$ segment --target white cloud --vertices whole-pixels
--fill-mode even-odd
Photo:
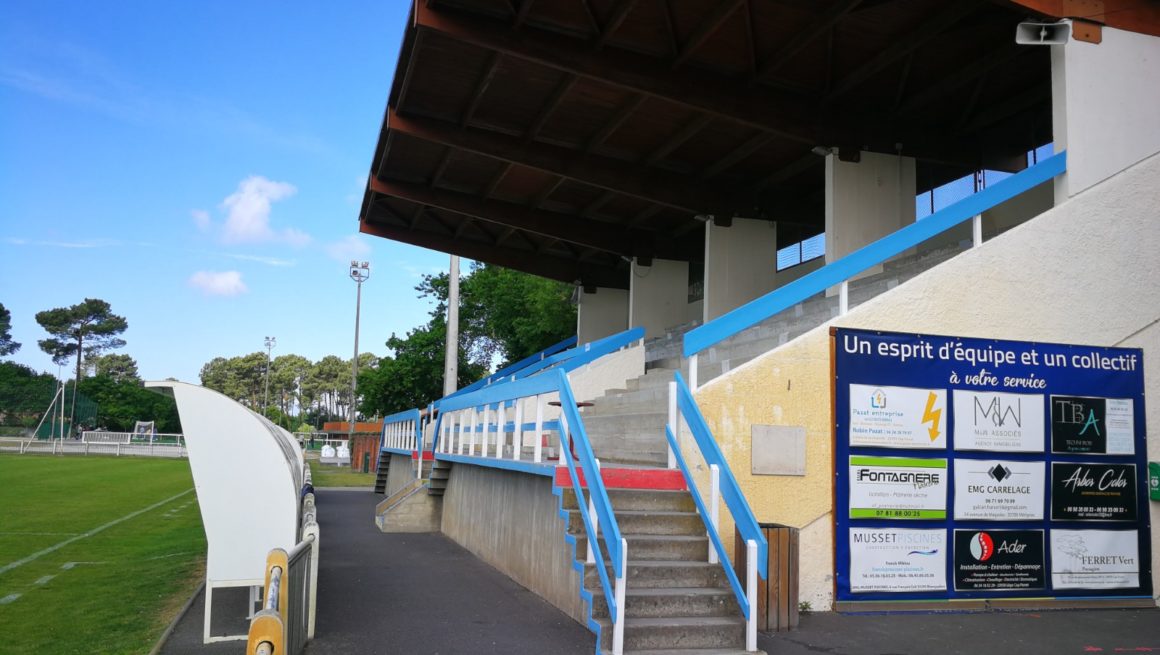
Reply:
[[[222,253],[222,256],[238,260],[255,262],[275,267],[291,267],[296,265],[297,261],[279,258],[256,255],[239,254],[231,253]]]
[[[196,226],[203,232],[209,230],[212,222],[209,214],[206,210],[196,209],[190,212]]]
[[[250,176],[240,182],[237,190],[225,198],[221,205],[227,212],[222,235],[223,242],[231,244],[253,242],[284,241],[292,245],[301,246],[310,241],[310,237],[301,231],[292,228],[276,233],[270,226],[271,204],[296,194],[297,189],[289,183],[273,181],[261,176]]]
[[[249,291],[241,278],[241,274],[236,271],[225,271],[221,272],[209,271],[198,271],[191,276],[189,280],[190,285],[203,291],[206,295],[221,296],[235,296]]]
[[[326,251],[329,256],[334,259],[345,263],[357,259],[364,259],[370,254],[371,250],[370,246],[366,243],[360,235],[352,234],[338,241],[330,243],[326,247]]]
[[[19,246],[34,246],[73,249],[88,249],[112,247],[122,245],[121,242],[110,239],[94,239],[75,241],[65,241],[33,240],[21,238],[10,238],[5,239],[6,243]]]

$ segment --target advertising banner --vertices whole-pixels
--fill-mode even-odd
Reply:
[[[849,414],[849,437],[851,445],[893,448],[929,449],[946,449],[946,389],[933,389],[852,384],[849,388],[850,407]]]
[[[946,531],[942,529],[926,530],[883,528],[849,528],[850,556],[850,586],[852,592],[869,592],[878,591],[893,592],[946,591]]]
[[[1037,590],[1046,588],[1044,530],[981,530],[955,529],[954,534],[954,587],[959,591]]]
[[[956,389],[952,393],[955,419],[954,424],[955,450],[1009,452],[1043,452],[1045,445],[1044,396],[1037,394],[1019,394],[999,392],[984,392]]]
[[[1056,521],[1092,520],[1097,521],[1135,521],[1137,517],[1137,491],[1136,466],[1132,464],[1116,464],[1053,462],[1051,480],[1051,520]]]
[[[1149,480],[1143,350],[832,327],[834,471],[835,599],[838,609],[863,610],[878,602],[1001,599],[1105,599],[1113,605],[1154,598],[1149,495],[1160,497],[1160,462],[1155,485]],[[903,548],[903,543],[936,540],[939,546]]]
[[[1052,586],[1056,589],[1112,589],[1141,587],[1140,562],[1137,531],[1131,530],[1115,531],[1054,529],[1051,536]]]
[[[1044,514],[1045,484],[1045,464],[1041,462],[990,460],[957,459],[954,463],[955,480],[954,489],[954,519],[1006,521],[1041,520]]]
[[[1134,408],[1132,399],[1100,398],[1052,395],[1051,400],[1051,430],[1052,452],[1060,453],[1127,455],[1134,454]]]
[[[947,459],[851,456],[849,469],[850,485],[850,518],[935,519],[946,518],[947,496]]]

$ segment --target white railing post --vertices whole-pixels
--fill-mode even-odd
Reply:
[[[310,558],[310,577],[308,585],[308,615],[307,638],[312,640],[315,634],[317,602],[317,583],[319,563],[319,530],[317,524],[308,525],[309,534],[313,536]]]
[[[594,503],[591,491],[592,485],[591,481],[588,481],[589,495],[587,507],[592,527],[592,533],[587,541],[587,553],[586,562],[591,564],[595,562],[595,557],[592,545],[593,540],[598,539],[599,533],[599,518],[596,512]],[[600,462],[596,459],[596,468],[599,475]],[[580,501],[583,499],[578,499],[578,507]]]
[[[614,597],[616,605],[616,615],[617,619],[613,626],[613,655],[623,655],[624,629],[626,616],[625,597],[626,599],[627,554],[628,546],[625,538],[621,538],[620,545],[621,549],[620,566],[620,574],[615,581]]]
[[[668,422],[672,430],[675,438],[679,436],[679,419],[677,391],[677,384],[675,380],[668,383],[669,396],[668,399]],[[671,445],[667,447],[668,464],[668,468],[672,469],[676,468],[676,461],[674,452]]]
[[[478,411],[477,407],[471,407],[471,413],[470,430],[468,450],[467,454],[470,456],[474,456],[477,437]]]
[[[716,534],[719,530],[719,509],[720,487],[720,470],[718,464],[710,464],[710,471],[711,484],[710,489],[710,501],[709,509],[711,530]],[[709,547],[709,563],[714,564],[719,563],[719,557],[716,548]]]
[[[695,393],[698,387],[698,363],[699,353],[694,353],[689,359],[689,387],[691,392]],[[674,424],[674,430],[677,428]]]
[[[839,315],[843,316],[847,314],[849,309],[849,296],[848,292],[849,284],[849,280],[843,280],[840,285],[839,290]]]
[[[746,566],[746,594],[749,611],[746,623],[746,650],[750,652],[757,651],[757,569],[757,561],[758,549],[756,540],[749,539],[746,543],[747,551]]]
[[[544,405],[545,401],[543,395],[536,395],[536,407],[535,434],[533,440],[533,461],[540,464],[542,460],[543,434],[543,425]]]
[[[497,424],[496,447],[496,457],[500,459],[504,458],[504,450],[507,444],[506,421],[508,412],[505,403],[501,401],[497,408]]]
[[[464,445],[467,438],[466,433],[468,427],[469,421],[467,416],[463,416],[459,425],[459,432],[455,450],[455,454],[462,454],[464,449]],[[462,410],[465,412],[470,412],[470,423],[473,428],[474,426],[474,408]]]
[[[520,460],[522,455],[523,439],[523,399],[516,399],[514,416],[513,439],[513,460]]]
[[[982,221],[982,214],[977,214],[972,219],[972,247],[977,247],[981,246],[983,242]]]
[[[484,404],[482,426],[482,438],[481,457],[488,457],[490,434],[489,426],[490,418],[490,406]]]
[[[416,480],[422,480],[423,464],[424,457],[422,440],[420,438],[417,442],[417,459],[418,463],[417,467],[416,476]],[[407,422],[407,425],[411,425],[411,422]],[[410,439],[410,441],[417,441],[414,439]]]

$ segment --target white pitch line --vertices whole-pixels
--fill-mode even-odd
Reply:
[[[191,488],[167,499],[109,522],[103,525],[39,551],[29,556],[6,565],[0,568],[0,575],[37,559],[42,556],[55,551],[74,542],[94,535],[104,530],[164,505],[193,491]]]

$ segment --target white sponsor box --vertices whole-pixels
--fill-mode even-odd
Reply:
[[[913,449],[945,449],[947,444],[946,431],[946,390],[852,384],[849,387],[849,442],[851,446],[864,446]]]
[[[952,393],[955,418],[954,423],[955,450],[976,450],[1006,452],[1041,452],[1045,450],[1046,434],[1044,414],[1044,396],[1035,394],[1017,394],[998,392],[984,392],[956,389]]]
[[[978,460],[958,459],[954,462],[955,484],[954,519],[959,520],[983,520],[1004,521],[1043,520],[1046,483],[1045,463],[996,460]]]
[[[1051,534],[1051,576],[1053,589],[1101,589],[1136,588],[1140,586],[1140,565],[1138,549],[1138,532],[1134,530],[1113,531],[1099,530],[1074,530],[1052,529]]]
[[[876,592],[895,592],[946,591],[946,529],[925,530],[885,528],[849,528],[850,556],[850,590],[855,593]]]

